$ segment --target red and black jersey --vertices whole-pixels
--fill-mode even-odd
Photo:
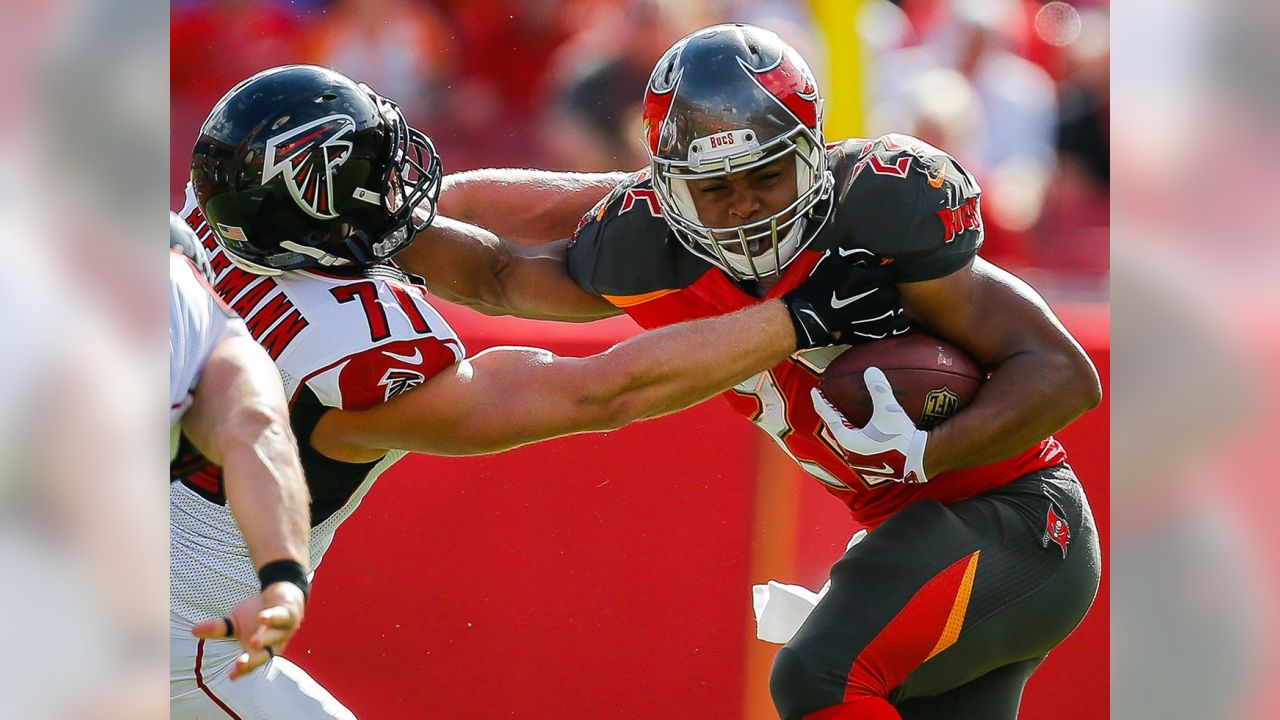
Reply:
[[[851,139],[829,146],[828,157],[835,181],[829,208],[819,207],[814,216],[828,218],[802,253],[783,271],[780,280],[762,299],[752,295],[717,268],[684,248],[664,219],[646,170],[630,175],[612,191],[582,220],[567,253],[570,274],[581,287],[610,301],[647,329],[730,312],[782,295],[802,283],[825,249],[833,248],[864,253],[870,263],[886,266],[898,282],[919,282],[944,277],[967,266],[980,250],[983,237],[979,183],[954,158],[916,139],[901,135],[888,135],[873,140]],[[997,487],[1025,474],[1065,461],[1065,452],[1052,436],[1021,455],[995,464],[946,473],[923,485],[906,485],[880,480],[868,481],[848,466],[811,405],[810,394],[825,367],[844,347],[800,351],[778,366],[754,377],[724,394],[732,407],[768,432],[790,456],[848,506],[856,520],[872,526],[922,496],[949,503]]]

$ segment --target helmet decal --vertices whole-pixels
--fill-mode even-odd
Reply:
[[[644,100],[643,113],[643,127],[644,137],[651,152],[658,153],[662,135],[664,131],[669,134],[674,131],[667,120],[683,71],[680,62],[680,56],[686,42],[682,40],[666,51],[652,73]]]
[[[333,205],[333,171],[347,160],[352,150],[352,143],[341,139],[355,129],[355,121],[348,115],[331,115],[311,122],[268,139],[266,143],[262,182],[265,184],[277,175],[283,176],[290,194],[302,209],[316,218],[331,219],[338,217]]]
[[[816,83],[808,67],[795,51],[788,48],[779,56],[775,62],[764,68],[754,68],[742,58],[738,59],[739,64],[763,88],[783,105],[793,115],[807,127],[816,128],[818,121],[818,93]]]

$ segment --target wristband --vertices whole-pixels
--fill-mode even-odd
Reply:
[[[305,598],[309,598],[309,584],[306,571],[300,563],[292,560],[277,560],[264,565],[258,572],[261,585],[261,589],[265,590],[270,585],[277,582],[289,582],[296,585],[303,593]]]
[[[791,295],[787,295],[782,298],[791,319],[795,331],[797,349],[806,349],[834,344],[834,340],[829,329],[825,325],[811,304],[806,300]]]

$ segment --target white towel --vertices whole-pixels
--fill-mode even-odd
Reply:
[[[803,586],[783,583],[771,580],[764,584],[752,585],[753,607],[757,625],[757,637],[766,642],[785,644],[791,639],[829,590],[830,580],[816,593]],[[846,548],[846,552],[866,537],[867,530],[859,530],[850,540]]]

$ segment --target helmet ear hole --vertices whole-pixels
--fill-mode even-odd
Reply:
[[[333,93],[325,93],[315,98],[314,102],[318,103],[325,102],[329,102],[333,101],[337,99],[337,95]]]

